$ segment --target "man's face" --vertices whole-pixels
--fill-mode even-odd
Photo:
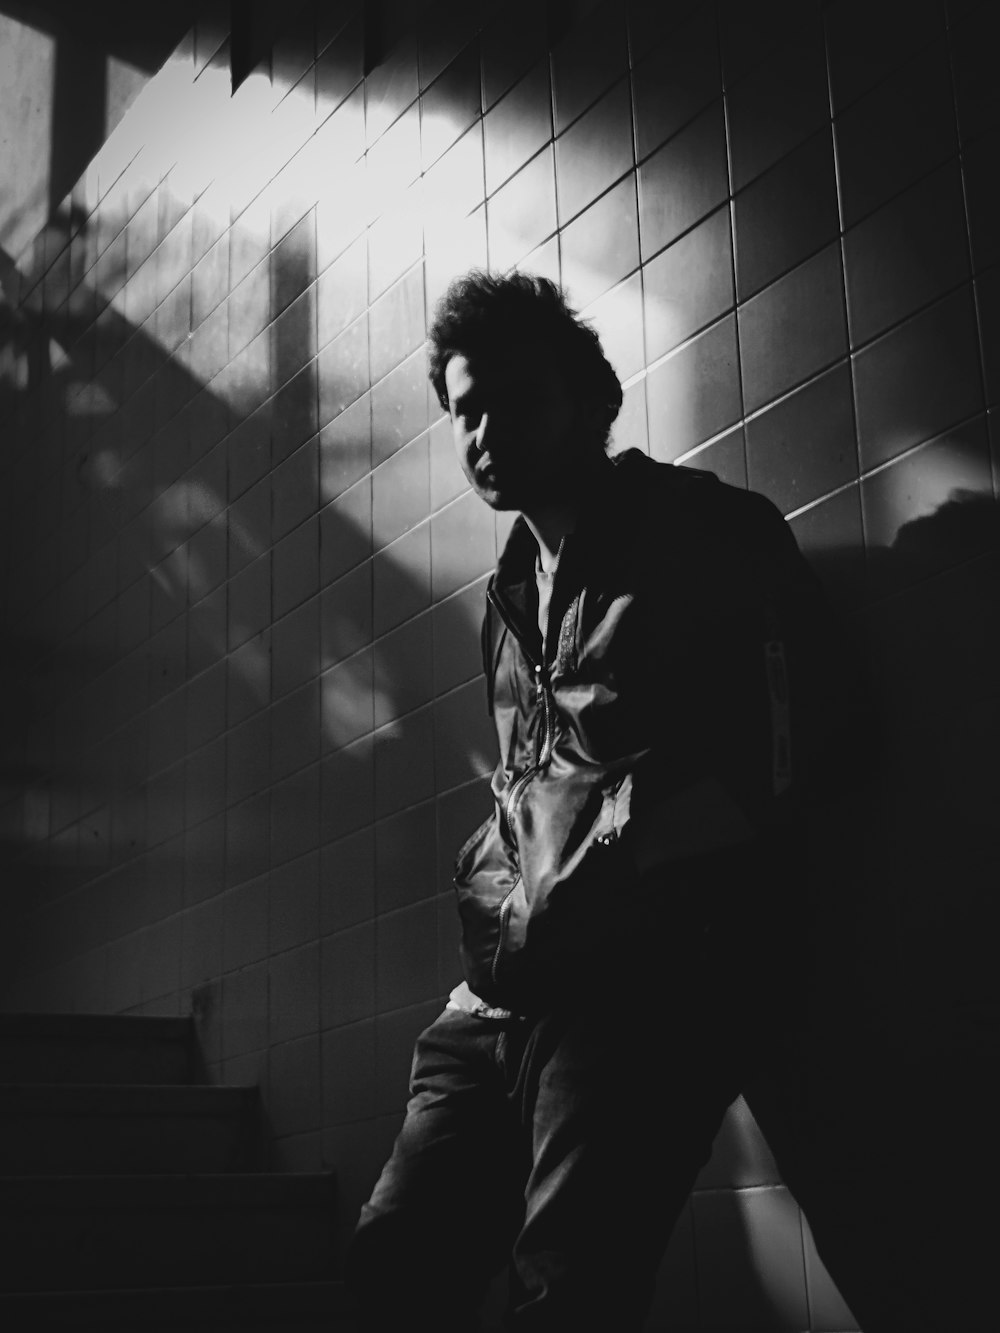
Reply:
[[[470,358],[455,353],[446,364],[445,379],[456,451],[463,470],[475,492],[494,509],[528,512],[557,500],[572,488],[574,460],[587,445],[577,435],[577,412],[562,374],[553,367],[543,348],[528,348],[509,358]]]

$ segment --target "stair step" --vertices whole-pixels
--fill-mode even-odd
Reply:
[[[33,1292],[262,1282],[315,1282],[331,1278],[335,1240],[335,1187],[332,1173],[318,1174],[270,1174],[20,1177],[0,1178],[0,1253],[4,1254],[7,1290]]]
[[[191,1082],[193,1074],[194,1028],[191,1018],[165,1018],[125,1015],[55,1014],[0,1014],[0,1079],[6,1083],[105,1083],[179,1084]]]
[[[256,1088],[169,1085],[147,1086],[42,1083],[0,1085],[0,1175],[96,1175],[163,1172],[212,1173],[250,1170],[256,1163],[258,1096]]]
[[[6,1333],[33,1333],[37,1330],[103,1329],[145,1333],[185,1333],[189,1330],[268,1328],[299,1333],[352,1333],[355,1328],[342,1282],[262,1284],[60,1292],[0,1296],[0,1322]]]

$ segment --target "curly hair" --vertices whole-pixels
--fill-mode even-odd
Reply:
[[[472,357],[505,354],[528,343],[543,345],[565,378],[573,397],[585,404],[603,446],[622,404],[622,390],[618,377],[605,356],[596,331],[569,306],[561,289],[547,278],[519,272],[500,275],[476,269],[453,280],[438,302],[429,334],[430,350],[429,377],[442,408],[449,408],[444,372],[451,357],[457,354]]]

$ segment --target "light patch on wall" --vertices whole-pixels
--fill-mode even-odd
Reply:
[[[51,37],[0,12],[0,247],[17,257],[44,224],[48,206],[55,61],[55,42]]]

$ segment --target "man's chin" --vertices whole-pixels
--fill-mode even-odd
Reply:
[[[474,488],[480,499],[493,510],[500,511],[520,510],[521,506],[515,493],[509,488],[494,484],[488,485],[481,485],[477,484]]]

